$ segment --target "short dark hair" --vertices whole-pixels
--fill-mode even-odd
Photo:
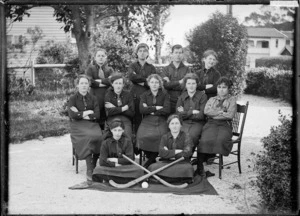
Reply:
[[[173,114],[169,116],[167,120],[167,123],[168,127],[170,123],[173,119],[177,118],[182,126],[183,123],[182,120],[180,116],[176,114]]]
[[[79,84],[80,79],[83,78],[87,79],[90,85],[91,82],[89,77],[85,74],[81,74],[79,75],[78,76],[75,80],[75,83],[76,85]]]
[[[111,130],[117,127],[121,127],[124,131],[125,127],[123,121],[120,119],[117,118],[113,120],[112,121],[109,125],[109,129]]]
[[[227,89],[231,88],[231,87],[233,84],[231,80],[224,76],[222,77],[220,77],[216,84],[217,86],[223,84],[224,84],[229,88]]]
[[[110,79],[111,85],[115,80],[119,79],[123,79],[123,83],[125,84],[125,79],[123,75],[124,74],[118,73],[116,73],[112,75]]]
[[[206,50],[203,54],[203,58],[205,58],[209,56],[209,55],[213,55],[216,59],[217,61],[217,54],[214,50],[210,49]]]
[[[194,73],[187,73],[184,77],[182,85],[183,88],[186,88],[186,83],[188,79],[191,79],[196,81],[196,85],[197,84],[199,83],[199,79],[197,75]]]
[[[175,49],[182,49],[183,51],[183,49],[182,45],[177,44],[173,46],[172,49],[172,53],[173,53]]]

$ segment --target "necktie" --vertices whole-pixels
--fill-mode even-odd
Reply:
[[[87,105],[86,98],[84,95],[83,97],[84,109],[86,110],[87,109]]]
[[[190,106],[190,110],[193,110],[195,106],[194,101],[193,103],[192,97],[190,97],[190,101],[189,102]]]
[[[172,149],[176,149],[176,138],[174,138],[173,141],[172,145]]]
[[[100,79],[106,78],[104,76],[104,73],[101,67],[101,65],[99,68],[98,75]]]
[[[203,80],[203,84],[206,84],[204,85],[208,84],[208,70],[206,69],[204,69],[204,75]]]
[[[153,95],[153,104],[155,107],[157,100],[156,102],[156,97],[157,96]]]
[[[122,106],[122,102],[120,96],[121,95],[117,95],[117,103],[118,107]]]
[[[218,104],[216,105],[217,109],[218,107],[223,108],[223,103],[225,99],[220,99]]]

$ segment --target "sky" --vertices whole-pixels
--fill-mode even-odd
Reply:
[[[188,46],[188,42],[185,39],[185,34],[191,30],[198,25],[208,20],[213,13],[217,11],[222,13],[226,13],[227,9],[226,5],[176,5],[171,7],[169,21],[165,24],[163,32],[165,36],[164,43],[162,49],[162,55],[167,55],[168,51],[166,47],[166,43],[169,42],[172,44],[180,44],[184,46]],[[244,18],[249,15],[253,12],[258,12],[261,5],[233,5],[232,10],[233,16],[237,18],[240,23],[243,22]],[[150,49],[150,56],[154,56],[154,51]],[[143,41],[149,44],[150,42],[145,40]]]

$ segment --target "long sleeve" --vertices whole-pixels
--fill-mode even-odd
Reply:
[[[156,110],[154,113],[154,115],[160,115],[165,116],[169,114],[170,114],[171,108],[170,102],[170,98],[169,94],[165,94],[163,108],[159,110]]]
[[[94,113],[92,114],[87,115],[89,116],[90,120],[96,120],[100,119],[100,110],[98,102],[96,98],[97,97],[92,96],[93,104],[94,105],[93,109]]]
[[[127,94],[128,101],[127,105],[129,106],[128,111],[127,109],[124,113],[123,111],[124,115],[125,115],[129,117],[133,117],[135,114],[134,102],[132,97],[131,94]]]
[[[183,120],[189,119],[191,117],[192,113],[192,111],[191,110],[185,111],[187,110],[184,110],[181,112],[178,111],[178,107],[180,107],[180,106],[184,108],[184,100],[182,96],[180,96],[177,101],[176,108],[176,112],[182,119]]]
[[[218,115],[219,115],[219,110],[215,109],[213,106],[213,104],[215,100],[214,96],[213,98],[210,98],[206,104],[204,110],[204,114],[210,117],[214,117]]]
[[[207,96],[204,94],[203,94],[200,99],[199,104],[199,111],[201,111],[197,114],[192,114],[192,115],[191,119],[196,120],[205,120],[204,109],[207,102]]]
[[[221,115],[221,116],[226,119],[233,119],[235,114],[236,114],[237,110],[237,108],[236,97],[232,97],[228,99],[229,105],[227,109],[227,110],[228,111]]]
[[[102,80],[102,84],[107,85],[105,86],[110,86],[111,85],[110,80],[108,77],[112,75],[114,72],[114,70],[110,67],[106,66],[108,67],[105,67],[105,74],[107,74],[107,78],[100,79]]]
[[[70,97],[68,104],[68,114],[70,118],[74,119],[79,120],[83,119],[83,111],[81,111],[75,112],[70,109],[72,107],[76,107],[77,109],[76,104],[76,98],[74,95]]]
[[[100,88],[100,82],[96,81],[94,78],[93,71],[96,70],[96,67],[92,65],[89,65],[86,71],[86,75],[90,78],[91,83],[91,87],[94,88]]]
[[[108,161],[107,159],[109,156],[109,150],[106,139],[102,144],[101,146],[100,155],[100,166],[113,167],[115,167],[115,162]]]
[[[190,157],[192,153],[192,148],[193,144],[191,139],[189,138],[188,134],[184,134],[184,138],[183,142],[184,148],[183,146],[183,151],[175,155],[175,159],[181,158],[182,157],[186,158],[186,159]]]
[[[137,68],[136,68],[134,63],[132,64],[130,64],[128,70],[128,76],[131,81],[135,84],[142,83],[146,82],[146,78],[142,76],[138,71],[137,73]]]
[[[155,106],[149,106],[147,103],[147,92],[146,92],[142,94],[140,98],[140,100],[139,109],[141,114],[145,114],[146,115],[156,111],[156,110]],[[144,107],[143,105],[144,103],[147,104],[147,107]]]
[[[219,79],[220,79],[221,75],[218,71],[214,70],[213,79],[213,83],[207,83],[209,84],[213,84],[213,87],[206,89],[205,88],[205,93],[208,94],[216,94],[217,92],[217,86],[216,84]]]
[[[163,135],[160,142],[159,149],[159,155],[160,157],[165,159],[174,158],[175,156],[175,149],[169,149],[168,146],[168,138],[167,134],[165,135]],[[166,146],[168,149],[167,151],[164,147]]]
[[[131,142],[127,139],[125,139],[124,142],[125,147],[124,151],[123,155],[124,154],[131,159],[134,160],[133,146]],[[131,162],[126,159],[122,157],[123,158],[118,158],[118,163],[124,165],[131,164]]]
[[[105,110],[106,110],[108,116],[111,116],[116,115],[122,113],[122,107],[118,107],[106,108],[105,106]],[[112,103],[111,98],[112,96],[109,91],[108,91],[105,96],[105,103],[108,102]]]

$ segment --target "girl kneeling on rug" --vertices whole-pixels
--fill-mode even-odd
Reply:
[[[217,89],[218,95],[209,99],[206,105],[204,110],[204,114],[208,116],[208,121],[203,128],[200,140],[197,148],[198,156],[198,164],[196,173],[204,177],[204,170],[203,163],[207,154],[221,154],[225,156],[228,156],[232,148],[231,137],[232,139],[232,120],[236,112],[237,106],[236,101],[236,97],[230,95],[229,91],[232,84],[230,80],[225,77],[221,77],[217,83]]]
[[[168,118],[167,122],[170,132],[162,136],[159,148],[159,156],[161,157],[161,161],[154,163],[149,166],[149,170],[153,171],[165,165],[171,161],[179,158],[183,157],[187,160],[182,161],[156,174],[168,182],[185,182],[190,183],[193,181],[193,177],[194,171],[192,166],[189,161],[189,157],[191,156],[192,152],[192,148],[193,144],[191,139],[189,137],[185,132],[181,130],[182,125],[182,121],[178,115],[172,115]]]
[[[144,171],[134,165],[126,159],[122,157],[122,153],[123,154],[132,159],[134,159],[133,146],[129,138],[124,135],[124,129],[125,129],[123,121],[119,119],[115,119],[111,121],[109,127],[109,131],[105,141],[104,139],[101,147],[100,156],[100,166],[96,167],[93,174],[93,181],[99,182],[112,180],[118,183],[126,183],[143,175]]]
[[[89,78],[85,75],[80,75],[76,80],[78,91],[75,95],[71,96],[69,100],[68,109],[69,116],[71,120],[70,123],[70,131],[71,141],[79,160],[86,159],[87,173],[87,179],[92,181],[92,172],[96,165],[97,160],[99,156],[101,143],[102,139],[102,132],[98,123],[97,122],[100,116],[99,107],[96,97],[88,93],[90,84]]]

